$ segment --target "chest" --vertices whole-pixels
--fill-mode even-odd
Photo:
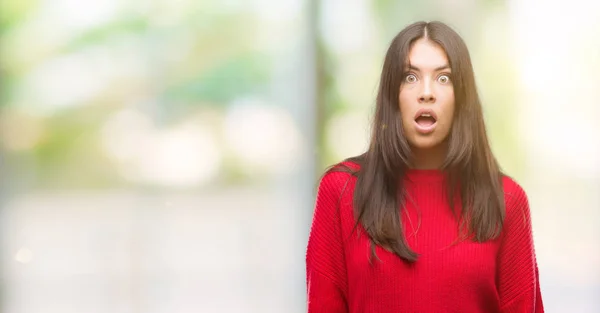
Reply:
[[[469,240],[459,240],[459,222],[449,206],[439,203],[421,201],[407,204],[400,211],[404,237],[409,247],[419,255],[419,259],[413,263],[406,262],[393,253],[379,246],[374,247],[378,259],[371,257],[371,244],[368,236],[362,227],[344,229],[344,236],[348,239],[345,246],[346,262],[349,283],[362,286],[369,285],[374,288],[378,286],[393,285],[395,289],[414,292],[422,286],[421,293],[433,290],[446,290],[467,284],[472,288],[488,288],[495,283],[497,254],[499,249],[499,241],[495,240],[481,243]]]

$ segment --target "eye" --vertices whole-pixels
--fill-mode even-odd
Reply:
[[[405,81],[408,83],[413,83],[417,81],[417,77],[413,74],[408,74],[407,76],[406,74]]]
[[[450,82],[450,77],[447,75],[442,75],[438,77],[438,81],[442,84],[446,84]]]

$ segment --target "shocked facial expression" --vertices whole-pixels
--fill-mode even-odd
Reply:
[[[439,147],[443,145],[451,129],[455,106],[455,101],[451,70],[446,53],[438,44],[423,38],[414,42],[410,50],[403,79],[399,93],[399,102],[404,134],[413,150],[427,150]]]

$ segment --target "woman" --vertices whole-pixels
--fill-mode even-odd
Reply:
[[[370,145],[364,154],[344,161],[327,171],[320,182],[306,254],[308,313],[402,313],[457,312],[463,313],[494,312],[510,313],[523,312],[543,312],[527,196],[519,184],[501,172],[489,146],[469,53],[463,40],[451,28],[440,22],[418,22],[407,27],[394,38],[385,58],[376,104],[376,110]]]

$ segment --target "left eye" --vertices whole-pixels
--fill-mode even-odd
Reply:
[[[449,76],[445,75],[441,75],[438,79],[439,82],[443,84],[448,84],[446,83],[450,82],[450,80]]]

